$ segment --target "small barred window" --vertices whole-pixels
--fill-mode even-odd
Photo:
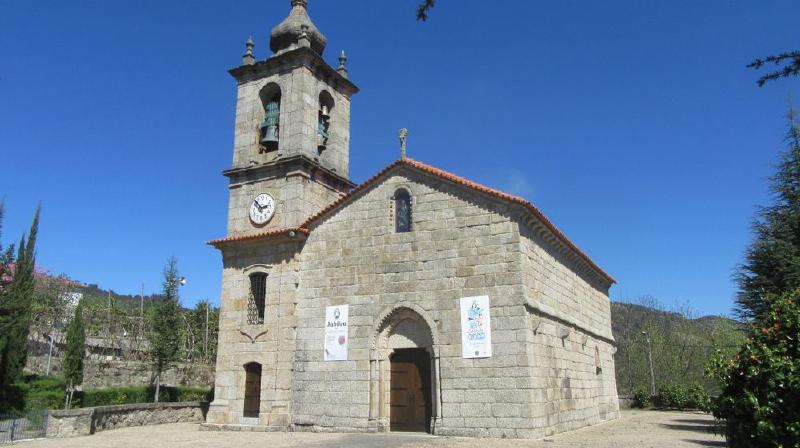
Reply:
[[[265,308],[267,274],[263,273],[254,273],[249,276],[250,282],[250,291],[248,305],[248,324],[259,324],[264,322]]]
[[[401,189],[396,192],[394,197],[395,207],[395,229],[397,233],[411,232],[411,222],[412,216],[411,201],[411,197],[408,191]]]

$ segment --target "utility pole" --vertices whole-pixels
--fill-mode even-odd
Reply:
[[[207,352],[208,346],[208,334],[209,326],[208,328],[209,310],[210,304],[207,298],[205,301],[205,309],[206,315],[205,322],[205,326],[204,349],[204,358],[207,362],[208,360]]]
[[[640,332],[646,336],[646,341],[648,345],[648,358],[650,374],[651,392],[651,397],[654,397],[656,395],[655,380],[653,363],[652,358],[652,347],[651,340],[649,334],[645,331]]]
[[[141,282],[140,299],[140,319],[144,320],[143,319],[143,298],[144,288],[144,284],[145,283]]]
[[[112,304],[111,289],[108,292],[108,324],[107,339],[110,344],[113,357],[114,347],[112,333]]]
[[[49,349],[47,365],[46,372],[46,376],[49,376],[51,367],[51,360],[53,348],[54,339],[52,335],[48,334],[47,336],[49,340]]]
[[[141,340],[144,336],[144,328],[143,307],[144,282],[141,282],[140,297],[140,338]]]

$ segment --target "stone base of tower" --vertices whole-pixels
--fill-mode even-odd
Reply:
[[[206,416],[206,422],[201,426],[203,430],[217,430],[250,431],[272,432],[291,431],[291,415],[286,413],[260,413],[258,417],[245,417],[238,413],[230,412],[229,403],[225,400],[216,400],[209,406],[209,410]]]

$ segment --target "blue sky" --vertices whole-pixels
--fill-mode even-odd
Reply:
[[[797,1],[515,1],[441,0],[426,24],[414,20],[416,1],[310,0],[310,16],[329,39],[324,57],[333,65],[341,49],[348,51],[351,80],[362,89],[352,102],[351,178],[359,183],[398,157],[397,129],[408,127],[410,157],[531,199],[581,248],[618,280],[610,295],[617,301],[650,294],[667,304],[688,303],[702,314],[729,314],[736,289],[730,278],[751,237],[749,227],[756,205],[770,201],[765,181],[784,146],[785,114],[790,96],[800,87],[798,78],[756,87],[757,73],[744,67],[753,57],[800,48]],[[189,284],[182,290],[185,306],[203,298],[219,301],[221,262],[218,252],[203,243],[226,233],[227,181],[220,173],[231,164],[236,85],[226,70],[239,65],[247,36],[254,35],[258,59],[267,57],[269,31],[289,13],[289,0],[220,2],[3,0],[0,5],[0,190],[7,204],[3,240],[7,244],[26,230],[38,201],[43,207],[38,259],[45,268],[122,293],[158,292],[165,260],[174,253]]]

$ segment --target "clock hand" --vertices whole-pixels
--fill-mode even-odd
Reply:
[[[263,208],[257,200],[254,200],[254,205],[258,208],[259,212],[262,212],[263,210]]]

